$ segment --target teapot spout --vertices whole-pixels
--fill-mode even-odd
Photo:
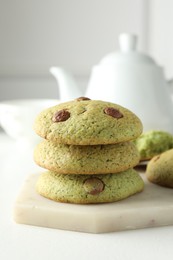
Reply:
[[[59,88],[59,92],[60,100],[64,102],[65,101],[66,101],[77,98],[78,97],[82,96],[82,92],[79,87],[78,87],[72,74],[64,69],[65,68],[57,67],[51,67],[50,69],[50,73],[54,76],[58,84]]]

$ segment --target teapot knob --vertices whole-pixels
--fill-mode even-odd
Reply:
[[[136,50],[137,40],[137,36],[133,34],[130,34],[124,33],[120,35],[119,38],[119,42],[120,48],[122,52],[126,52]]]

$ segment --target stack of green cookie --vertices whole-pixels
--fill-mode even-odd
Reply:
[[[35,150],[34,155],[35,162],[42,167],[47,169],[48,171],[40,175],[36,188],[38,193],[47,198],[57,201],[83,204],[92,203],[114,202],[123,199],[143,190],[143,181],[139,175],[133,168],[139,161],[139,154],[137,149],[132,141],[142,133],[142,124],[135,114],[125,108],[115,104],[108,102],[92,100],[83,97],[75,100],[59,104],[40,113],[36,119],[34,127],[37,134],[46,139],[38,145]]]

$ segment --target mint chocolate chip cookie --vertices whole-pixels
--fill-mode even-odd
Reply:
[[[38,193],[43,196],[49,199],[60,202],[66,202],[79,204],[115,202],[126,198],[134,194],[142,191],[144,187],[143,181],[139,174],[133,169],[128,170],[117,174],[110,174],[84,175],[58,174],[54,172],[48,172],[41,174],[38,180],[36,188]]]
[[[172,148],[173,148],[173,135],[172,135],[169,133],[162,131],[154,130],[151,130],[140,135],[134,142],[140,154],[140,160],[148,160],[161,153]]]
[[[138,117],[130,111],[123,107],[113,103],[96,100],[91,100],[84,98],[78,99],[69,102],[58,104],[58,105],[45,110],[39,114],[35,121],[34,128],[37,134],[46,139],[56,143],[78,145],[90,145],[109,144],[113,144],[117,143],[124,142],[135,139],[141,134],[142,130],[142,124]]]
[[[162,154],[156,156],[150,161],[149,162],[147,166],[146,177],[147,175],[148,180],[154,183],[159,185],[168,187],[173,188],[173,149],[171,149],[167,151],[162,153]]]
[[[120,144],[103,145],[81,146],[77,145],[57,144],[50,141],[45,140],[36,146],[34,153],[34,158],[36,163],[42,167],[47,169],[53,171],[63,174],[95,174],[116,173],[131,168],[135,166],[139,163],[139,153],[135,145],[131,142],[119,143]]]

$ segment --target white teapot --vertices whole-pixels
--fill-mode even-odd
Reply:
[[[131,110],[139,116],[143,123],[145,132],[146,131],[151,129],[168,131],[173,133],[173,103],[171,100],[171,93],[168,81],[166,81],[162,67],[158,66],[152,58],[136,50],[137,37],[135,35],[127,34],[121,34],[119,38],[120,46],[120,51],[109,54],[102,59],[100,63],[92,68],[92,71],[88,86],[86,89],[86,93],[82,93],[81,89],[77,85],[73,76],[62,68],[58,67],[51,67],[50,71],[55,77],[58,83],[60,92],[60,100],[65,101],[81,96],[85,96],[94,99],[99,99],[116,103],[121,105]]]

